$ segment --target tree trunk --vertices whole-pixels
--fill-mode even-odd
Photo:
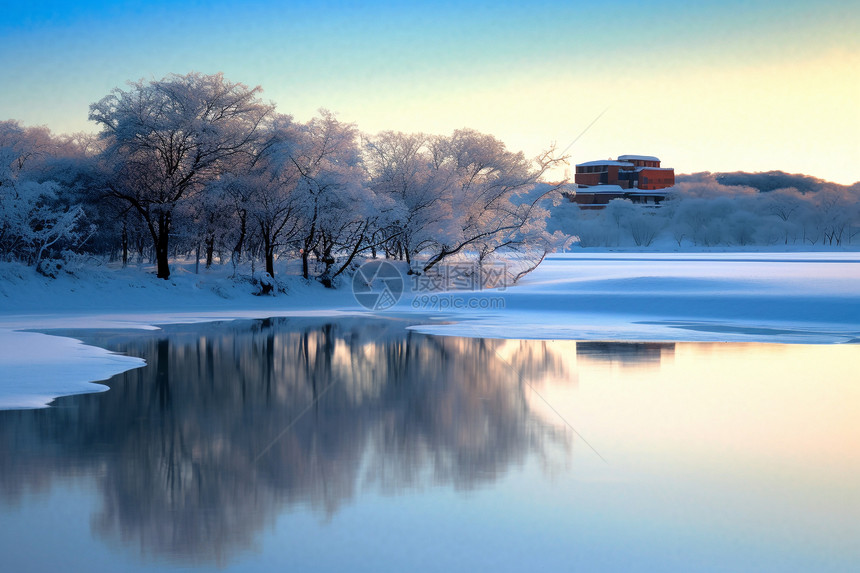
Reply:
[[[165,280],[169,279],[170,271],[168,262],[169,248],[169,238],[170,216],[167,214],[161,214],[159,218],[158,234],[156,242],[156,252],[157,278],[161,278]]]
[[[215,240],[214,235],[209,235],[206,240],[206,261],[205,268],[210,270],[213,260],[214,244]]]
[[[122,267],[125,268],[128,262],[129,246],[128,234],[127,229],[127,223],[124,217],[123,222],[121,237],[122,259]]]
[[[274,247],[269,241],[265,240],[264,241],[265,272],[273,279],[274,277]],[[272,281],[267,279],[268,280],[261,281],[261,294],[266,295],[272,292],[274,287]]]
[[[448,251],[444,249],[441,252],[431,259],[428,262],[423,268],[421,272],[425,274],[433,267],[442,260],[449,255],[453,254],[457,251]]]
[[[244,242],[246,235],[246,229],[247,213],[244,209],[239,212],[240,227],[238,239],[233,249],[232,258],[233,262],[237,265],[240,263],[242,251],[244,247]]]
[[[317,234],[316,229],[317,208],[315,205],[313,217],[309,231],[303,242],[304,243],[302,253],[302,264],[303,278],[309,279],[309,265],[308,263],[310,252]]]
[[[264,240],[264,244],[265,268],[266,271],[273,279],[275,275],[274,268],[274,247],[268,240]]]
[[[364,241],[364,232],[369,228],[369,223],[366,222],[362,231],[353,249],[347,259],[337,272],[332,277],[332,279],[338,276],[346,270],[358,254],[358,253],[362,251],[361,246]],[[330,288],[332,285],[330,280],[329,283],[325,285]],[[334,263],[334,259],[332,257],[332,263]]]

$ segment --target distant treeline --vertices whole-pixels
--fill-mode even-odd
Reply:
[[[650,246],[656,243],[663,245],[709,247],[779,246],[802,247],[840,247],[857,246],[860,240],[860,183],[845,186],[802,175],[793,175],[777,171],[764,173],[701,173],[677,176],[675,187],[667,190],[667,199],[658,207],[645,207],[620,199],[613,200],[604,210],[581,211],[571,204],[561,205],[554,213],[550,228],[576,234],[582,247]]]
[[[823,191],[851,191],[860,195],[860,181],[848,186],[838,184],[802,174],[791,174],[781,171],[770,171],[753,173],[745,172],[737,172],[699,173],[688,175],[679,175],[676,179],[676,183],[696,183],[707,179],[711,177],[722,185],[754,188],[761,192],[768,192],[780,189],[795,189],[803,193]]]

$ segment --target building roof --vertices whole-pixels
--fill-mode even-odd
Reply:
[[[631,196],[665,196],[674,191],[672,187],[655,190],[645,191],[629,191],[624,194]]]
[[[633,165],[632,163],[624,161],[606,160],[599,160],[597,161],[591,161],[583,163],[577,164],[576,163],[576,167],[597,166],[619,166],[632,167]]]
[[[577,194],[624,194],[627,190],[618,185],[614,185],[604,184],[606,185],[586,186],[580,186],[577,190]]]
[[[661,160],[655,156],[637,155],[622,155],[618,157],[618,161],[655,161],[659,162]]]

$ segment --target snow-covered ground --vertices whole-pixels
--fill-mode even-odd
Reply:
[[[649,253],[587,252],[549,256],[539,268],[512,287],[482,291],[408,292],[397,305],[381,314],[420,316],[428,323],[415,329],[428,333],[464,336],[593,340],[683,340],[827,343],[860,342],[860,252],[753,253]],[[47,404],[56,396],[105,389],[90,383],[142,364],[137,358],[119,356],[61,337],[25,331],[76,328],[153,328],[159,325],[229,319],[295,315],[332,316],[367,313],[353,298],[349,283],[334,291],[288,276],[287,291],[276,296],[253,296],[250,284],[231,280],[226,266],[197,274],[178,266],[169,281],[163,281],[140,269],[79,269],[50,280],[21,265],[0,265],[0,408],[33,407]]]
[[[594,340],[747,341],[825,343],[860,342],[860,253],[839,252],[819,253],[626,253],[594,252],[549,256],[535,272],[502,294],[491,290],[481,296],[502,296],[504,311],[469,312],[458,324],[418,327],[422,332],[486,337]]]

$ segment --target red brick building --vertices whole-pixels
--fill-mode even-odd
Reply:
[[[617,185],[625,189],[631,189],[654,190],[674,186],[674,169],[661,167],[659,158],[651,156],[629,155],[622,155],[616,160],[592,161],[576,165],[575,183],[579,186]]]
[[[572,200],[581,205],[599,208],[616,198],[625,198],[637,203],[648,203],[658,205],[665,194],[659,192],[651,193],[674,185],[674,169],[661,167],[659,158],[651,156],[631,155],[622,155],[616,160],[600,160],[577,164],[575,176],[576,194]]]

